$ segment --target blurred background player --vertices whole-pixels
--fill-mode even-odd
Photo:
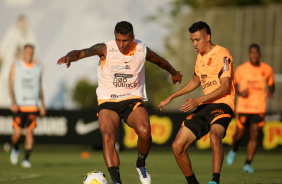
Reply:
[[[43,98],[43,94],[41,82],[41,78],[42,72],[41,67],[37,64],[33,62],[34,46],[30,44],[25,44],[23,50],[23,59],[17,61],[11,66],[9,87],[12,104],[9,109],[13,112],[13,124],[14,132],[11,138],[13,146],[10,157],[11,164],[17,164],[19,155],[19,142],[22,134],[22,130],[25,129],[25,156],[21,166],[28,168],[32,166],[29,159],[33,146],[33,130],[36,125],[36,120],[38,112],[39,111],[41,116],[44,116],[46,112]],[[38,105],[41,100],[41,106],[39,110]]]
[[[20,60],[22,57],[22,50],[23,46],[27,43],[29,43],[33,45],[37,48],[34,54],[34,59],[32,60],[36,61],[38,48],[37,39],[33,31],[28,25],[25,15],[20,15],[17,19],[16,23],[10,28],[6,31],[0,43],[0,84],[1,93],[0,98],[0,107],[8,108],[10,104],[9,97],[9,91],[7,87],[9,82],[9,74],[11,66],[14,62]]]
[[[97,44],[87,49],[71,51],[65,56],[58,60],[57,64],[66,64],[68,68],[72,62],[88,57],[98,55],[100,58],[98,69],[98,86],[97,90],[98,102],[98,116],[99,126],[103,139],[103,152],[105,161],[112,179],[114,183],[122,183],[120,178],[119,167],[120,161],[115,146],[115,139],[117,130],[120,125],[122,119],[132,128],[134,129],[138,136],[138,158],[136,162],[136,167],[140,180],[142,184],[151,184],[151,178],[145,165],[145,160],[148,154],[152,140],[149,118],[147,111],[143,106],[142,102],[147,100],[145,85],[145,70],[144,65],[147,60],[161,67],[170,73],[173,84],[180,83],[183,76],[171,66],[168,61],[159,56],[148,48],[140,41],[135,39],[132,25],[129,22],[123,21],[116,24],[114,33],[115,35],[115,40]]]
[[[229,153],[227,157],[227,164],[232,165],[234,161],[238,148],[239,144],[245,133],[248,126],[250,130],[250,137],[247,148],[247,158],[244,166],[242,171],[251,173],[255,170],[251,167],[251,163],[254,157],[257,148],[258,142],[258,138],[260,131],[261,131],[265,121],[266,104],[266,97],[272,99],[275,88],[274,81],[274,76],[273,71],[271,67],[265,63],[260,61],[261,52],[259,45],[255,44],[249,45],[249,61],[242,64],[236,69],[235,76],[235,86],[236,92],[238,96],[238,100],[236,110],[236,118],[237,128],[236,132],[233,137],[233,143],[232,148]],[[268,85],[268,91],[265,89]]]
[[[185,176],[188,184],[199,184],[192,170],[191,162],[187,152],[186,151],[190,144],[199,139],[210,132],[210,143],[213,150],[212,161],[212,166],[213,174],[212,181],[208,184],[219,184],[221,170],[224,154],[222,144],[222,140],[226,134],[226,130],[232,118],[235,107],[235,91],[233,81],[234,66],[233,59],[228,50],[218,45],[214,45],[211,41],[211,31],[209,26],[204,22],[200,21],[195,23],[189,28],[190,38],[198,54],[193,78],[182,88],[161,102],[159,106],[161,111],[163,106],[168,104],[172,99],[188,93],[199,87],[201,83],[205,95],[198,98],[188,98],[185,104],[182,105],[180,111],[187,112],[192,110],[184,121],[174,141],[172,146],[177,163]]]

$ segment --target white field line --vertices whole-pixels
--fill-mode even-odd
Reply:
[[[0,183],[1,181],[16,180],[22,180],[36,178],[41,176],[42,175],[34,174],[18,173],[8,173],[6,174],[15,175],[21,175],[23,176],[4,178],[0,178]]]

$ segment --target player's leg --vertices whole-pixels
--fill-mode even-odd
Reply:
[[[21,124],[21,120],[19,116],[15,116],[13,119],[13,125],[14,131],[11,137],[12,147],[13,147],[11,151],[10,158],[11,163],[14,165],[18,163],[19,151],[19,143],[22,133],[22,127],[20,126]]]
[[[107,166],[109,172],[114,183],[121,183],[119,168],[120,161],[119,160],[118,154],[115,148],[115,143],[116,133],[121,121],[119,115],[115,112],[111,110],[105,109],[103,109],[99,111],[98,121],[99,123],[99,128],[102,135],[103,141],[103,153],[105,162]]]
[[[214,181],[218,184],[219,184],[219,181],[221,169],[224,157],[224,153],[222,145],[222,139],[225,134],[225,129],[222,125],[218,124],[214,124],[211,126],[210,133],[210,144],[213,151],[212,159],[212,163],[213,177],[212,181]]]
[[[194,134],[191,130],[184,126],[182,126],[177,135],[172,145],[172,147],[175,157],[177,163],[180,168],[185,176],[188,183],[189,184],[198,184],[198,182],[193,172],[190,159],[187,151],[186,151],[189,145],[196,140],[196,136]]]
[[[257,126],[259,125],[255,123],[251,123],[253,124],[250,124],[250,138],[247,147],[247,158],[245,164],[243,168],[243,171],[252,173],[253,171],[254,173],[254,169],[250,166],[255,154],[256,150],[257,150],[258,140],[259,132],[261,131],[261,127]]]
[[[36,117],[37,119],[36,113],[28,113],[27,116],[27,126],[25,130],[26,131],[25,140],[25,155],[24,159],[22,163],[22,167],[29,168],[31,167],[31,164],[29,160],[33,147],[34,140],[33,131],[36,126]]]
[[[136,168],[139,174],[140,179],[141,183],[147,184],[151,183],[151,178],[145,165],[145,161],[148,155],[149,151],[152,141],[150,125],[149,117],[147,112],[145,108],[143,107],[138,107],[132,111],[129,115],[127,120],[127,124],[134,129],[136,133],[138,136],[137,146],[139,151],[138,156],[136,163]]]
[[[233,135],[233,139],[232,148],[229,152],[227,156],[226,162],[227,160],[227,165],[232,165],[235,159],[238,149],[240,143],[246,131],[245,125],[246,123],[246,118],[241,118],[241,121],[240,119],[241,115],[240,114],[236,114],[236,118],[237,128],[235,134]],[[243,119],[243,123],[242,121]]]

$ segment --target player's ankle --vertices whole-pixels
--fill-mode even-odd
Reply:
[[[218,184],[219,184],[220,178],[220,173],[213,173],[212,181],[214,181]]]
[[[245,164],[246,165],[251,165],[252,160],[246,159]]]
[[[188,183],[189,184],[199,184],[199,182],[197,180],[195,174],[194,176],[194,172],[193,175],[189,176],[186,177],[186,179]]]
[[[136,162],[136,167],[145,167],[145,161],[148,155],[148,153],[144,154],[142,154],[139,150],[138,154],[138,158]]]
[[[109,167],[108,170],[109,173],[113,182],[116,183],[114,182],[121,184],[122,184],[120,177],[119,167],[115,166],[111,166],[113,167]]]

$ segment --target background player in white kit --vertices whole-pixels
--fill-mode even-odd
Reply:
[[[33,130],[36,125],[36,118],[39,111],[41,116],[44,116],[46,112],[43,97],[43,92],[41,84],[41,75],[42,71],[41,67],[37,64],[33,62],[34,45],[26,44],[23,49],[23,59],[15,62],[11,67],[10,76],[9,87],[12,105],[11,104],[10,109],[13,113],[13,124],[14,132],[11,138],[13,146],[10,157],[10,162],[14,165],[18,163],[19,151],[19,143],[22,133],[22,131],[25,127],[25,156],[21,166],[28,168],[32,166],[29,159],[33,146]],[[40,109],[38,108],[39,102],[41,100],[41,105]]]

